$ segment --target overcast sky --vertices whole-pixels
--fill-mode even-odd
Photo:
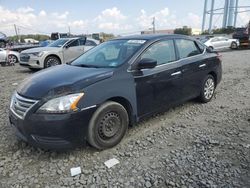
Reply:
[[[148,30],[151,26],[153,16],[156,18],[156,29],[172,29],[177,27],[188,26],[195,28],[201,28],[201,24],[204,2],[204,0],[123,0],[125,1],[117,0],[39,0],[0,0],[0,31],[4,32],[8,35],[14,35],[14,24],[16,24],[19,32],[22,34],[33,33],[49,34],[52,32],[68,32],[69,25],[72,33],[76,34],[99,32],[105,32],[119,34],[130,34],[143,30]],[[246,25],[248,20],[250,19],[250,12],[239,14],[238,21],[238,26]],[[213,26],[221,27],[221,22],[222,16],[215,17]],[[239,0],[241,6],[250,6],[250,0]],[[216,7],[223,7],[224,0],[216,0]]]

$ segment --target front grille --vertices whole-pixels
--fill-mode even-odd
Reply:
[[[24,118],[26,114],[38,101],[29,99],[27,98],[25,98],[16,93],[12,96],[12,98],[10,108],[13,113],[18,117],[22,119],[24,119]]]
[[[21,53],[20,56],[20,61],[27,62],[29,61],[30,57],[28,54],[25,54]]]

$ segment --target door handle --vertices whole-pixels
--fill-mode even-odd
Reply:
[[[181,73],[181,71],[177,71],[179,72],[175,72],[171,74],[171,76],[180,75]]]
[[[203,64],[199,65],[199,68],[205,67],[206,65],[207,64]]]

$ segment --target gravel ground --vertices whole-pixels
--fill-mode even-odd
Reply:
[[[223,60],[223,79],[217,90],[214,98],[210,103],[202,104],[195,101],[191,101],[168,111],[148,119],[129,130],[126,136],[119,145],[109,150],[99,151],[87,146],[70,151],[61,153],[36,149],[23,142],[16,139],[8,121],[8,107],[11,94],[24,78],[33,73],[19,66],[9,67],[0,67],[0,187],[30,187],[34,188],[39,187],[43,188],[66,187],[177,187],[185,188],[194,187],[250,187],[250,67],[250,50],[241,50],[243,51],[222,52]],[[120,163],[109,169],[104,165],[105,161],[114,157],[118,159]],[[70,176],[70,168],[81,166],[82,173],[74,177]]]

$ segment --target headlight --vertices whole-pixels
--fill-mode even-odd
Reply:
[[[66,113],[71,111],[75,111],[79,108],[77,108],[77,104],[84,94],[85,93],[76,93],[78,94],[73,94],[56,98],[52,99],[47,102],[42,106],[39,108],[37,112],[40,113]]]
[[[40,57],[44,54],[43,50],[42,52],[38,52],[30,53],[35,56]]]

